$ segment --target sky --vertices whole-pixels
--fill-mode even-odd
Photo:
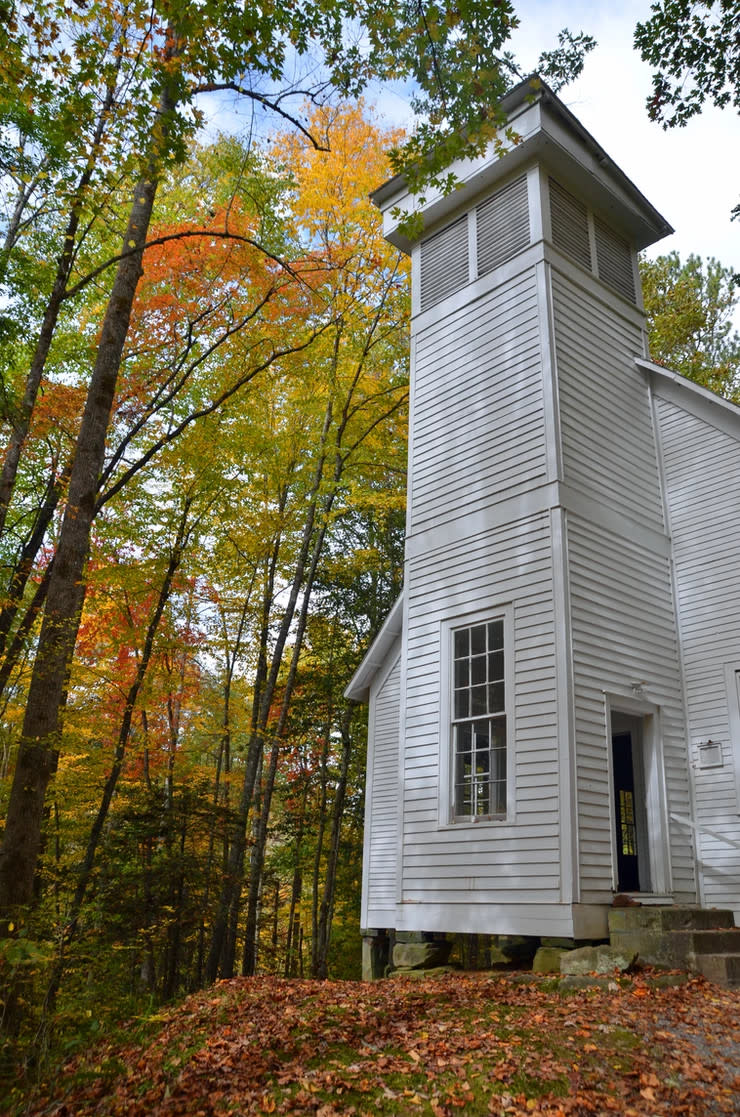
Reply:
[[[730,221],[731,210],[740,200],[740,116],[730,108],[720,111],[710,106],[683,128],[666,130],[649,120],[644,103],[651,91],[651,70],[632,46],[635,24],[650,15],[650,0],[513,0],[514,8],[521,22],[510,43],[524,73],[534,70],[540,51],[556,47],[558,30],[583,31],[597,40],[597,46],[587,57],[582,76],[559,92],[562,100],[637,187],[677,231],[648,250],[650,257],[676,250],[684,258],[690,254],[714,257],[740,274],[740,220]],[[377,115],[388,124],[412,125],[411,106],[402,91],[378,87],[369,90],[365,100],[375,103]],[[225,99],[211,119],[211,127],[229,130],[232,107]],[[740,305],[735,314],[735,327],[740,330]]]
[[[631,45],[635,24],[649,15],[649,0],[621,0],[617,3],[569,3],[520,0],[515,6],[522,23],[512,43],[526,70],[533,67],[543,44],[555,45],[558,30],[564,26],[591,34],[599,45],[588,55],[582,76],[560,93],[565,103],[627,175],[677,231],[653,247],[651,255],[677,250],[681,254],[711,255],[740,273],[740,221],[730,222],[730,210],[740,199],[740,117],[730,108],[721,111],[710,107],[683,128],[665,130],[648,119],[644,104],[651,91],[651,70]]]
[[[691,253],[718,258],[725,265],[740,273],[740,220],[730,222],[730,212],[740,199],[740,117],[730,108],[720,111],[710,107],[684,127],[666,131],[648,119],[644,103],[651,90],[651,71],[631,45],[635,24],[649,15],[649,0],[593,0],[592,4],[575,0],[513,0],[521,25],[510,42],[524,72],[534,69],[541,50],[557,46],[557,32],[564,27],[592,35],[599,44],[588,56],[582,76],[559,93],[562,100],[630,179],[677,231],[647,252],[652,256],[675,250],[685,257]],[[378,97],[378,108],[392,123],[409,121],[408,104],[395,92]],[[740,308],[735,321],[740,329]]]

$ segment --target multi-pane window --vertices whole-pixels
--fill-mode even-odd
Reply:
[[[504,620],[496,620],[455,629],[453,633],[453,727],[454,817],[460,819],[505,815],[507,798],[505,684],[504,663]]]

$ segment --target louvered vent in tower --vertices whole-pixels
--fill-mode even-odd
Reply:
[[[591,259],[587,212],[586,206],[551,178],[549,184],[552,234],[553,244],[559,249],[587,269],[591,271]]]
[[[420,309],[424,311],[463,286],[468,282],[469,274],[467,214],[421,242],[420,269]]]
[[[516,255],[530,244],[530,233],[526,175],[522,176],[496,192],[477,207],[477,267],[479,276],[485,275]]]
[[[636,303],[636,294],[631,250],[629,244],[596,216],[594,222],[597,264],[599,278],[632,302]]]

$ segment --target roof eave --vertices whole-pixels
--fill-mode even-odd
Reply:
[[[740,442],[740,406],[695,382],[675,371],[644,358],[635,358],[635,364],[650,377],[655,391],[663,397],[674,401],[729,435]]]
[[[403,624],[403,607],[404,595],[403,590],[396,600],[387,617],[345,690],[344,695],[347,699],[362,702],[368,701],[371,685],[379,669],[385,664],[389,651],[402,632]]]
[[[563,128],[577,139],[618,190],[622,191],[633,211],[630,221],[636,248],[641,249],[673,233],[673,227],[655,208],[587,130],[543,81],[536,90],[528,78],[510,91],[501,103],[514,128],[517,114],[538,102],[560,122]],[[559,147],[556,139],[543,128],[525,139],[499,159],[490,160],[483,168],[479,168],[450,195],[436,199],[427,208],[427,220],[433,222],[442,217],[444,210],[454,208],[462,200],[458,191],[473,194],[485,188],[487,181],[501,175],[504,161],[507,174],[518,164],[539,156],[553,155]],[[402,209],[410,201],[405,177],[399,173],[369,195],[376,206],[386,212],[395,204]],[[414,242],[396,227],[386,231],[387,239],[404,251],[409,252]]]

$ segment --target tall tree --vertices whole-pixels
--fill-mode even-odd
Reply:
[[[648,115],[668,128],[684,125],[708,103],[720,108],[731,106],[740,113],[740,6],[737,0],[659,0],[652,4],[650,18],[637,24],[634,39],[643,59],[654,68],[652,93],[647,102]],[[733,210],[733,217],[740,216],[740,203]]]
[[[731,271],[711,257],[705,261],[692,254],[684,261],[674,252],[651,260],[643,259],[640,265],[651,358],[729,399],[740,402],[740,335],[733,325],[733,315],[740,302],[740,294]]]
[[[415,5],[390,8],[380,0],[368,0],[359,7],[349,0],[333,0],[329,5],[312,0],[290,5],[270,5],[248,20],[237,0],[219,0],[215,5],[185,4],[174,10],[136,3],[119,8],[94,3],[83,8],[87,21],[71,44],[65,42],[59,25],[53,24],[52,35],[73,51],[58,50],[57,59],[77,74],[86,42],[100,20],[113,21],[116,50],[145,69],[134,100],[135,113],[149,139],[137,155],[126,227],[106,305],[70,475],[68,499],[49,584],[31,680],[0,857],[0,915],[6,927],[15,923],[31,896],[39,851],[46,790],[57,762],[68,681],[84,594],[84,574],[110,417],[158,187],[167,163],[181,158],[198,119],[193,106],[198,95],[230,90],[289,119],[303,133],[310,134],[297,113],[289,111],[288,95],[296,89],[283,75],[298,62],[321,60],[321,78],[301,91],[324,100],[332,90],[355,95],[373,78],[414,78],[420,92],[415,103],[428,117],[406,154],[415,161],[428,152],[432,174],[456,154],[477,151],[492,137],[500,120],[495,107],[506,81],[496,60],[514,20],[510,4],[479,0],[462,13],[452,6]],[[27,10],[25,25],[10,21],[12,64],[23,66],[35,17]],[[362,27],[366,40],[361,49],[349,29]],[[441,127],[447,128],[447,144],[439,144]],[[317,148],[323,139],[311,136]]]
[[[314,453],[299,520],[302,528],[290,575],[286,609],[279,606],[278,636],[272,647],[250,745],[227,878],[211,949],[210,975],[232,972],[235,934],[224,935],[227,908],[234,927],[247,822],[264,743],[268,744],[256,830],[251,857],[245,954],[245,972],[255,972],[258,907],[273,790],[314,585],[335,515],[354,474],[363,474],[357,459],[366,462],[366,444],[379,424],[388,420],[406,401],[405,332],[408,299],[404,268],[398,253],[383,241],[377,215],[367,198],[371,186],[388,172],[385,151],[395,136],[378,132],[359,110],[345,107],[332,113],[333,146],[330,155],[318,157],[299,137],[286,137],[274,151],[291,177],[294,220],[305,249],[325,266],[315,296],[326,304],[333,325],[312,349],[300,379],[311,391],[303,406],[310,404],[316,426]],[[308,119],[315,130],[328,114],[315,112]],[[281,678],[283,655],[289,664]]]

